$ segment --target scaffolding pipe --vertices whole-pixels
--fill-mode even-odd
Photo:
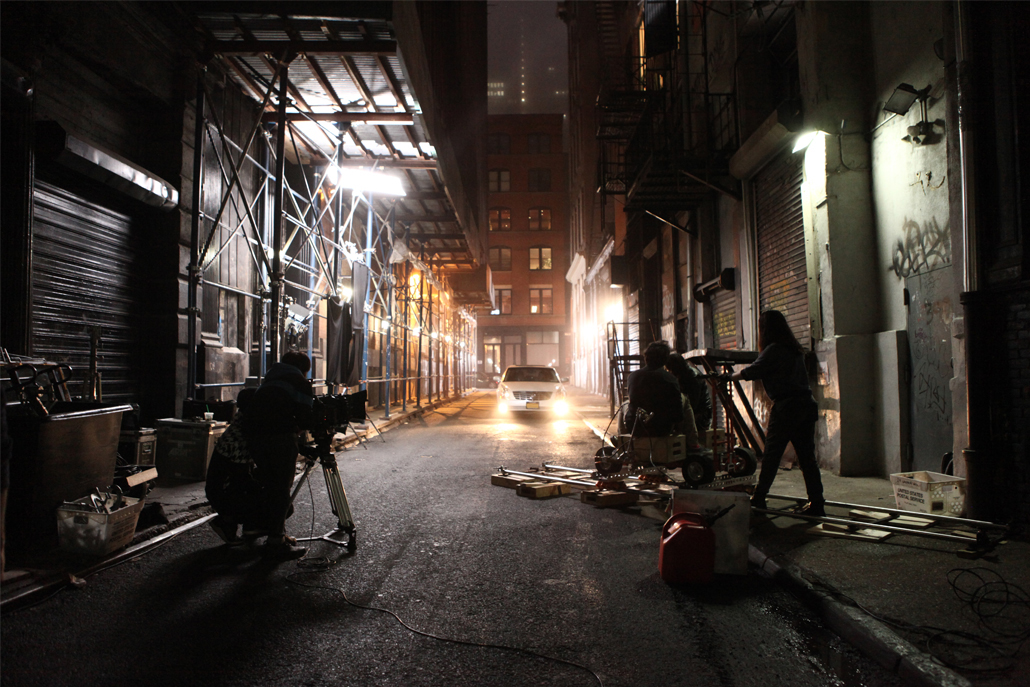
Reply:
[[[387,319],[385,350],[385,376],[386,380],[384,405],[385,409],[385,419],[390,419],[391,382],[390,381],[392,350],[392,339],[394,299],[394,292],[393,287],[389,280],[389,274],[387,274]],[[393,203],[388,214],[391,241],[396,227],[396,203]],[[392,270],[388,259],[386,269]]]
[[[280,359],[280,343],[282,328],[281,310],[283,301],[283,282],[284,276],[281,257],[283,225],[283,198],[285,170],[286,114],[288,102],[288,87],[289,64],[282,63],[280,69],[280,78],[276,118],[277,127],[276,136],[276,174],[273,201],[274,202],[272,220],[273,235],[272,239],[271,312],[270,342],[269,357],[273,363]]]
[[[203,82],[204,75],[202,71],[197,78],[195,109],[195,126],[193,168],[193,213],[191,219],[190,248],[190,258],[187,295],[187,399],[196,399],[197,363],[197,319],[199,312],[197,300],[200,277],[199,255],[200,220],[202,208],[205,93]]]

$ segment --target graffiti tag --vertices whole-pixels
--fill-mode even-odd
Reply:
[[[899,278],[907,277],[951,263],[950,223],[941,228],[935,217],[920,225],[916,220],[906,219],[902,228],[902,237],[897,240],[893,251],[891,268]]]

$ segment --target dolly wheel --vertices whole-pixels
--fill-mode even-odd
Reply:
[[[734,448],[734,456],[728,461],[727,468],[727,472],[733,477],[741,477],[753,475],[756,471],[758,462],[755,453],[746,447],[738,446]]]
[[[602,476],[617,474],[622,470],[624,463],[622,457],[614,447],[608,446],[602,446],[595,454],[594,458],[596,471]]]
[[[683,461],[682,472],[685,481],[688,486],[694,488],[713,481],[715,475],[714,468],[710,460],[697,457],[689,457]]]

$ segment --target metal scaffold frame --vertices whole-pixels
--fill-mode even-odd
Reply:
[[[255,301],[261,377],[288,345],[306,342],[309,355],[313,353],[315,322],[328,322],[327,301],[351,302],[355,335],[360,336],[360,378],[356,387],[327,384],[325,379],[312,379],[332,392],[377,388],[369,402],[384,405],[389,418],[391,403],[399,401],[404,409],[413,395],[417,405],[474,387],[475,314],[468,306],[453,306],[445,279],[434,271],[423,246],[418,258],[408,248],[413,221],[399,222],[396,200],[364,188],[345,188],[339,177],[349,159],[344,145],[364,147],[347,118],[312,117],[291,94],[290,65],[286,58],[276,62],[259,107],[268,115],[257,118],[241,146],[227,135],[203,74],[198,77],[194,139],[193,201],[187,295],[187,396],[194,399],[206,387],[241,386],[241,382],[198,384],[198,292],[205,285]],[[253,271],[252,289],[204,279],[204,274],[235,241],[245,245]],[[214,215],[205,212],[205,159],[207,153],[215,158],[206,170],[218,169],[221,192]],[[310,159],[328,164],[305,164],[301,151],[311,152]],[[287,170],[287,144],[297,164]],[[381,360],[377,366],[369,361],[373,345]],[[378,161],[367,156],[360,161],[375,170]],[[310,126],[302,131],[296,122],[314,123],[318,141]]]

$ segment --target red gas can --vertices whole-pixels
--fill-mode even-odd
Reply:
[[[707,583],[713,579],[715,551],[715,534],[700,514],[684,512],[672,516],[664,525],[659,554],[659,570],[662,580],[671,583]]]

